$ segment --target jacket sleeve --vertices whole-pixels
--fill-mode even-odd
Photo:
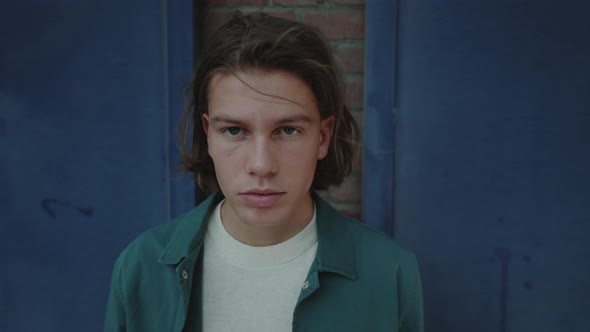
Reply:
[[[124,295],[122,291],[122,287],[121,268],[121,263],[122,257],[119,257],[115,263],[112,276],[110,292],[108,298],[104,328],[104,332],[122,332],[126,331],[126,320]]]
[[[400,267],[399,276],[398,292],[399,296],[399,332],[424,332],[423,311],[423,303],[421,279],[417,262],[414,254],[408,254],[404,259],[403,263]]]

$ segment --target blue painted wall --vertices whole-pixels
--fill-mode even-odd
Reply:
[[[397,1],[371,1],[366,4],[365,79],[363,148],[363,179],[362,220],[371,226],[381,230],[388,234],[393,234],[393,207],[394,175],[393,171],[395,151],[394,131],[395,111],[395,75],[397,35]]]
[[[398,0],[395,12],[390,1],[368,1],[367,6],[367,115],[366,126],[380,124],[379,130],[390,130],[389,142],[378,141],[377,148],[394,146],[392,180],[384,176],[384,191],[376,178],[365,190],[364,219],[392,232],[396,239],[417,253],[423,274],[427,331],[475,331],[587,331],[590,300],[590,133],[590,36],[589,3],[584,1],[472,1]],[[379,50],[374,43],[395,45],[395,81],[389,84],[391,68],[384,72],[382,62],[372,62]],[[367,178],[380,173],[378,161],[368,151],[364,163]],[[374,221],[373,213],[380,210],[393,211],[393,219]],[[392,205],[380,203],[382,192],[387,193],[392,182],[393,189]],[[396,23],[394,29],[386,19],[372,20],[373,15],[383,16],[386,11]],[[391,126],[391,112],[396,124]]]
[[[193,207],[194,187],[191,180],[174,174],[178,159],[175,146],[173,129],[182,110],[182,87],[190,78],[192,67],[192,1],[54,1],[28,0],[0,3],[1,50],[0,55],[0,248],[3,262],[0,277],[0,331],[101,331],[112,266],[118,253],[140,232]]]

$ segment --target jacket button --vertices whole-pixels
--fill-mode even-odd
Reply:
[[[182,274],[182,278],[186,280],[187,278],[188,280],[188,274],[185,269],[184,271],[183,269]]]
[[[309,282],[307,279],[303,284],[302,288],[305,289],[307,289],[309,286]]]

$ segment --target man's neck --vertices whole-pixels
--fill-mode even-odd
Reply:
[[[252,225],[245,223],[236,215],[227,202],[223,202],[221,209],[221,220],[224,227],[229,234],[237,240],[251,246],[269,246],[284,242],[296,235],[306,227],[312,219],[314,211],[314,204],[310,194],[300,206],[295,213],[289,214],[289,220],[282,221],[278,221],[272,225]]]

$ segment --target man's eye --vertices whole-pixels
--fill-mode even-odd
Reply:
[[[241,128],[237,127],[229,127],[224,129],[224,132],[230,136],[239,136],[237,135],[241,134]]]
[[[282,130],[283,134],[287,136],[290,136],[294,135],[299,132],[296,128],[290,127],[283,127]]]

